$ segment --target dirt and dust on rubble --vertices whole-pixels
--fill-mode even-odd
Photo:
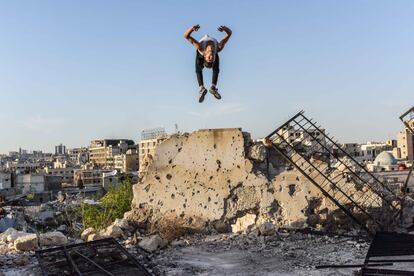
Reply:
[[[262,141],[253,141],[249,134],[237,128],[230,129],[206,129],[184,134],[174,134],[157,146],[155,154],[149,158],[141,180],[133,187],[134,195],[131,211],[124,216],[128,220],[151,225],[152,231],[158,231],[162,237],[171,240],[184,233],[205,231],[245,233],[253,229],[266,232],[284,228],[291,229],[301,229],[308,228],[337,233],[358,233],[359,227],[302,174],[285,161],[272,147],[266,147]]]

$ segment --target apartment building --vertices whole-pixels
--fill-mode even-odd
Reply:
[[[137,172],[139,167],[139,155],[136,149],[133,150],[131,149],[124,154],[122,154],[114,156],[114,168],[119,171],[124,173],[131,172]]]
[[[159,144],[167,138],[167,136],[160,136],[160,137],[153,139],[143,140],[139,142],[139,147],[138,145],[139,153],[139,172],[142,173],[146,168],[148,164],[148,159],[152,158],[154,156],[155,150],[158,144]]]
[[[113,169],[115,165],[114,157],[117,155],[124,154],[130,149],[136,149],[134,141],[126,139],[106,139],[102,140],[95,140],[91,141],[89,148],[89,162],[98,167],[104,169]]]

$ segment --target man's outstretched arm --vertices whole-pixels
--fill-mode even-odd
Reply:
[[[201,27],[198,24],[196,25],[194,25],[185,31],[184,36],[197,50],[200,48],[199,42],[192,37],[191,35],[193,31],[199,31],[197,30]]]
[[[231,29],[225,26],[221,26],[217,29],[221,32],[225,32],[226,34],[224,38],[219,42],[218,49],[219,53],[223,49],[225,45],[228,41],[232,34],[232,33]]]

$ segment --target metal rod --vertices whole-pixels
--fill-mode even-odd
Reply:
[[[91,259],[89,258],[77,251],[73,251],[73,254],[77,254],[78,255],[89,262],[100,270],[107,275],[112,276],[114,276],[115,275],[105,269],[101,266],[95,262]]]
[[[387,259],[383,260],[369,260],[368,262],[368,266],[372,266],[371,265],[370,263],[374,263],[389,262],[395,262],[393,263],[402,262],[414,262],[414,259]]]
[[[350,268],[363,267],[366,265],[362,264],[351,264],[347,265],[345,264],[342,264],[338,265],[319,265],[314,267],[317,269],[334,268]],[[380,263],[382,264],[377,264],[369,265],[373,267],[382,266],[391,266],[394,264],[392,263]]]
[[[268,139],[275,134],[286,125],[288,125],[291,121],[295,119],[299,116],[303,114],[305,112],[302,110],[299,112],[290,119],[283,124],[278,128],[267,136],[265,137]]]
[[[72,271],[77,273],[79,275],[77,276],[81,276],[83,275],[80,271],[76,264],[71,257],[68,251],[67,250],[66,246],[63,246],[63,250],[66,257],[69,263],[70,264],[71,264]],[[74,270],[76,271],[73,271]]]

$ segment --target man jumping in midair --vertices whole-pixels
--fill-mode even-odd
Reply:
[[[219,93],[217,88],[217,84],[219,72],[219,58],[218,53],[223,50],[225,45],[231,36],[232,32],[228,27],[224,26],[219,26],[218,31],[226,33],[225,37],[219,42],[215,39],[207,35],[203,36],[200,41],[195,40],[191,35],[193,31],[198,31],[200,27],[198,24],[191,27],[184,33],[184,37],[197,49],[196,53],[196,57],[195,66],[197,78],[200,88],[199,103],[203,102],[206,94],[208,90],[204,87],[203,76],[202,71],[204,67],[208,68],[212,68],[213,72],[212,77],[212,84],[209,90],[210,93],[213,94],[216,99],[221,99],[221,95]]]

